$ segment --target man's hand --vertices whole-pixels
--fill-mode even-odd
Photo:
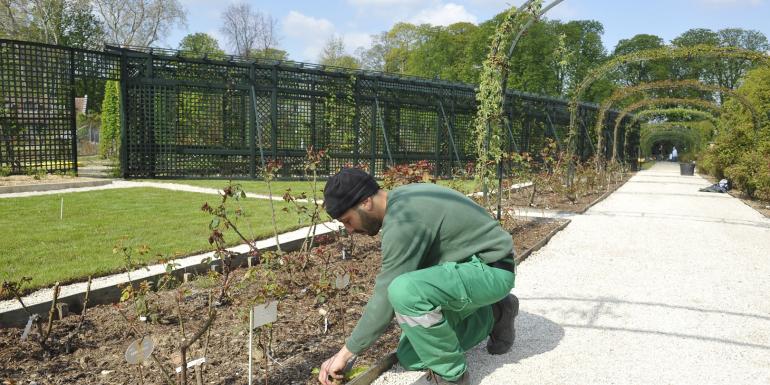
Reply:
[[[344,345],[338,353],[325,361],[321,366],[318,379],[321,384],[326,385],[333,385],[335,380],[341,380],[345,377],[343,371],[348,361],[354,355]]]

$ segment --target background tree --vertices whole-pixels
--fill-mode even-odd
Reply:
[[[747,60],[731,58],[694,58],[684,61],[676,61],[672,66],[674,73],[681,78],[695,78],[713,84],[732,89],[736,89],[749,70],[755,68],[755,64]],[[724,47],[735,47],[758,52],[770,51],[770,45],[765,35],[758,31],[735,28],[728,28],[715,32],[709,29],[699,28],[689,30],[672,40],[672,45],[678,47],[687,47],[701,44]],[[721,93],[717,93],[717,99],[720,104],[724,102],[724,97]]]
[[[113,158],[118,155],[120,132],[120,118],[119,85],[117,81],[107,81],[105,84],[104,98],[102,104],[102,109],[100,135],[100,155],[104,158]]]
[[[179,50],[186,54],[197,57],[201,57],[205,55],[216,56],[221,56],[225,54],[223,50],[219,46],[217,39],[208,34],[199,32],[199,33],[188,34],[182,39],[179,45]]]
[[[669,78],[671,73],[669,63],[662,60],[634,63],[620,66],[616,72],[616,81],[623,86],[634,86],[640,84]],[[612,56],[620,56],[649,49],[664,48],[664,43],[663,39],[655,35],[643,34],[639,34],[629,39],[623,39],[619,41],[613,52]]]
[[[262,50],[252,51],[251,57],[275,60],[289,60],[289,56],[287,51],[276,48],[267,48],[269,49]]]
[[[570,97],[572,89],[578,85],[590,70],[607,60],[607,53],[601,41],[601,36],[604,32],[603,24],[594,20],[578,20],[565,23],[551,22],[556,33],[563,37],[563,42],[560,46],[564,50],[556,58],[560,64],[557,68],[557,86],[560,97]],[[594,84],[585,92],[584,100],[597,102],[611,94],[613,86],[607,79]]]
[[[109,42],[122,45],[151,46],[172,29],[186,24],[186,12],[179,0],[93,0],[94,8],[103,24]]]
[[[737,47],[758,52],[765,52],[770,50],[770,45],[766,36],[759,31],[734,28],[728,28],[717,31],[720,41],[720,46],[727,47]],[[736,89],[740,84],[740,80],[746,76],[749,70],[756,67],[756,64],[747,60],[730,58],[728,59],[716,60],[716,63],[712,81],[721,86],[732,89]],[[719,98],[721,104],[723,101],[724,97],[720,93]]]
[[[371,35],[372,42],[370,48],[358,47],[355,51],[355,55],[361,64],[361,68],[370,70],[381,71],[385,71],[385,58],[387,53],[390,49],[389,42],[387,38],[387,32],[382,32],[378,34]]]
[[[323,65],[327,65],[348,68],[356,69],[360,68],[360,64],[356,58],[346,53],[343,38],[333,35],[327,40],[319,57],[319,63]]]
[[[714,78],[712,74],[715,64],[713,59],[696,57],[686,60],[678,60],[673,62],[671,69],[674,77],[681,79],[696,79],[705,82],[709,82]],[[696,28],[686,31],[671,41],[672,46],[679,48],[701,45],[719,46],[719,37],[717,33],[709,29],[703,28]],[[682,97],[695,97],[698,92],[691,90],[680,90],[679,92]]]
[[[3,0],[0,3],[0,37],[41,42],[51,44],[58,44],[82,48],[100,48],[104,41],[104,34],[101,24],[92,11],[89,0]]]
[[[239,56],[251,56],[256,57],[279,58],[286,55],[277,49],[278,41],[276,30],[278,21],[271,16],[255,10],[247,3],[229,4],[222,14],[223,23],[221,30],[234,53]]]

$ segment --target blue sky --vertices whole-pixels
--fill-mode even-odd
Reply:
[[[217,38],[226,52],[231,52],[220,32],[222,12],[227,4],[244,1],[251,4],[253,8],[274,17],[278,22],[279,46],[288,52],[291,60],[315,62],[325,42],[331,35],[342,36],[349,54],[360,46],[367,47],[370,43],[370,35],[389,30],[393,24],[400,21],[446,25],[460,21],[480,23],[511,6],[521,4],[522,0],[296,0],[270,1],[239,0],[179,0],[188,10],[188,26],[174,31],[155,45],[173,48],[177,47],[182,37],[189,33],[206,32]],[[770,38],[770,0],[565,0],[549,12],[546,17],[563,21],[589,19],[597,20],[604,25],[603,42],[608,51],[612,51],[618,41],[642,33],[657,34],[667,42],[690,28],[708,28],[714,30],[731,27],[759,30]]]

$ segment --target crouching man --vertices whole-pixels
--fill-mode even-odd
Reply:
[[[488,336],[487,349],[490,354],[502,354],[509,351],[515,339],[514,319],[518,312],[518,299],[510,293],[514,285],[515,269],[512,237],[483,208],[457,191],[432,184],[410,184],[388,191],[380,189],[373,177],[361,170],[348,168],[331,177],[324,190],[324,205],[329,215],[343,223],[347,231],[375,236],[381,231],[382,266],[375,283],[374,292],[354,330],[340,350],[321,365],[319,380],[323,385],[331,385],[333,380],[342,378],[347,361],[373,344],[385,330],[394,316],[402,330],[397,352],[399,363],[408,370],[428,370],[421,380],[436,384],[469,384],[465,353]]]

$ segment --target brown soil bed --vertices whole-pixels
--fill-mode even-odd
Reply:
[[[608,187],[601,187],[594,191],[590,191],[581,193],[575,197],[574,201],[569,200],[564,194],[560,194],[552,191],[538,191],[535,195],[534,200],[531,199],[532,187],[529,187],[517,190],[502,198],[504,206],[530,207],[547,210],[551,210],[581,213],[604,194],[609,191],[613,191],[626,182],[632,175],[628,173],[625,178],[618,183],[613,184]]]
[[[337,239],[326,237],[307,259],[306,269],[301,271],[296,267],[305,262],[303,254],[295,252],[269,261],[263,256],[263,263],[252,269],[235,269],[232,275],[231,303],[214,307],[218,314],[207,342],[205,337],[193,345],[187,355],[189,361],[205,355],[207,361],[203,368],[204,384],[243,384],[247,382],[248,348],[248,309],[251,304],[264,301],[263,297],[280,296],[278,319],[269,330],[263,331],[261,346],[265,346],[269,333],[273,336],[268,351],[273,359],[269,366],[269,384],[318,384],[311,370],[337,351],[356,323],[371,292],[380,263],[379,238],[356,235]],[[80,334],[73,343],[74,353],[64,353],[63,340],[78,325],[79,317],[74,314],[54,322],[50,356],[46,357],[36,342],[34,328],[30,340],[19,342],[23,330],[16,328],[0,329],[0,380],[4,384],[140,384],[139,367],[126,365],[124,354],[129,344],[139,336],[131,331],[132,326],[155,341],[155,354],[169,371],[180,364],[178,349],[181,339],[179,313],[188,337],[200,328],[207,317],[210,292],[216,295],[219,285],[216,276],[204,276],[176,288],[148,294],[151,322],[140,322],[135,307],[124,303],[119,306],[98,306],[89,308]],[[519,219],[505,225],[513,233],[517,255],[535,245],[563,222],[539,219]],[[400,330],[393,322],[383,336],[359,358],[357,365],[369,366],[396,348]],[[159,366],[148,358],[143,367],[144,382],[148,384],[163,384]],[[334,290],[335,275],[350,273],[350,285],[344,290]],[[264,384],[264,360],[255,365],[255,383]],[[342,247],[352,252],[353,258],[341,260]],[[183,299],[178,310],[176,296],[180,292]],[[326,313],[328,324],[326,328],[321,309]],[[190,373],[188,383],[195,383],[194,376]],[[125,313],[131,325],[118,312]],[[258,345],[256,334],[254,344]]]
[[[515,254],[520,257],[525,251],[535,246],[566,221],[562,220],[543,218],[527,218],[525,219],[516,219],[513,225],[507,225],[507,230],[513,234]]]
[[[36,185],[47,184],[68,183],[86,181],[97,180],[92,178],[76,177],[64,175],[54,175],[50,174],[36,180],[33,176],[23,175],[13,175],[4,177],[0,177],[0,186]]]

